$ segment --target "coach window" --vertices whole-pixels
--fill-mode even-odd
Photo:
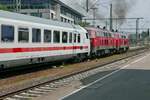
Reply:
[[[18,42],[28,42],[29,40],[29,29],[27,28],[18,28]]]
[[[109,37],[111,37],[111,34],[109,32]]]
[[[98,35],[100,38],[101,34],[100,31],[98,31]]]
[[[90,37],[88,33],[86,33],[86,38],[89,39],[89,37]]]
[[[62,43],[67,43],[68,37],[68,33],[66,32],[62,32]]]
[[[77,34],[74,34],[74,43],[76,43],[77,38]]]
[[[109,37],[109,33],[106,32],[106,37]]]
[[[110,32],[110,37],[112,37],[112,34]]]
[[[110,35],[111,34],[107,33],[107,37],[110,37]]]
[[[111,34],[107,33],[107,37],[110,37],[110,35]]]
[[[34,43],[41,42],[41,30],[39,29],[33,28],[32,31],[32,42]]]
[[[99,36],[97,30],[95,33],[95,36],[99,37],[97,36]]]
[[[44,30],[44,42],[48,42],[47,43],[51,42],[51,30]]]
[[[8,25],[2,25],[1,28],[1,38],[2,42],[13,42],[14,40],[14,26]]]
[[[106,33],[108,34],[108,37],[110,37],[110,33]]]
[[[72,39],[73,41],[72,37],[72,33],[70,33],[69,36],[69,43],[72,43]]]
[[[82,42],[81,41],[81,38],[79,33],[78,35],[78,43]]]
[[[53,34],[53,42],[56,43],[60,43],[60,31],[54,31]]]

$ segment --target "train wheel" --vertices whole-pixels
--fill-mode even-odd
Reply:
[[[1,71],[5,68],[4,64],[1,64],[0,67],[0,71]]]
[[[79,54],[75,57],[74,61],[75,59],[75,62],[79,63],[80,62],[85,61],[83,60],[87,57],[86,56],[85,54]]]

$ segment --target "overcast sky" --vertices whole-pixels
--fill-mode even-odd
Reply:
[[[143,28],[149,28],[150,26],[150,0],[135,0],[137,1],[135,5],[134,3],[133,6],[129,13],[128,13],[127,17],[143,17],[144,19],[140,21],[140,27]],[[129,27],[131,26],[130,25],[132,26],[131,27],[135,27],[134,21],[132,21],[131,24],[129,22],[128,24],[130,24]]]
[[[143,17],[144,19],[145,20],[141,20],[140,23],[140,27],[142,28],[147,27],[145,28],[150,27],[150,0],[125,0],[127,1],[132,4],[130,4],[131,7],[129,11],[128,12],[126,17],[135,17],[135,18],[139,17]],[[109,5],[112,0],[98,0],[98,5],[96,6],[100,9],[96,12],[99,12],[99,16],[102,15],[101,17],[109,17]],[[83,5],[83,2],[87,1],[85,0],[60,0],[68,4],[72,7],[76,9],[81,12],[85,12],[84,11],[83,7],[85,7],[85,2]],[[131,27],[135,28],[135,20],[127,20],[127,22],[121,27]],[[93,3],[97,0],[91,0]],[[135,2],[130,2],[133,1]],[[90,13],[89,15],[91,15]]]
[[[134,16],[143,17],[147,19],[149,19],[150,17],[150,12],[149,14],[150,6],[150,0],[137,0],[137,2],[134,6],[129,15],[129,16],[133,16],[134,18]]]

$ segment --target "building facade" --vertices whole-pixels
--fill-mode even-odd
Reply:
[[[83,16],[85,16],[70,7],[59,0],[0,0],[0,4],[7,6],[7,8],[13,11],[16,11],[23,14],[27,14],[30,15],[44,18],[49,19],[58,20],[63,22],[72,23],[77,23],[81,21]]]

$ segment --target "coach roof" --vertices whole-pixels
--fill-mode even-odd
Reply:
[[[0,18],[6,18],[16,20],[24,21],[36,23],[50,25],[62,27],[73,28],[83,30],[79,25],[77,25],[66,23],[61,22],[53,20],[40,18],[38,17],[31,16],[17,13],[6,11],[0,10]]]

